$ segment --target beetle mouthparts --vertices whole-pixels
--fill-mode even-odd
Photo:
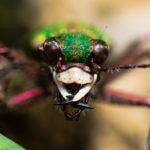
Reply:
[[[70,104],[74,106],[75,107],[81,107],[82,109],[86,109],[84,108],[89,109],[94,109],[94,108],[88,105],[84,104],[80,102],[64,101],[66,102],[60,102],[53,104],[56,105],[65,105]]]
[[[97,80],[98,75],[96,73],[92,75],[92,79],[94,79],[90,82],[92,83],[86,82],[85,83],[87,84],[81,84],[76,81],[74,85],[74,83],[67,83],[67,84],[63,81],[65,80],[59,80],[58,82],[57,78],[57,74],[56,71],[53,71],[53,76],[54,82],[55,82],[57,86],[59,91],[65,100],[69,100],[72,99],[72,102],[76,102],[83,98],[84,96],[85,98],[85,95],[89,93],[91,89]],[[75,75],[75,73],[70,73],[71,75],[74,74],[72,75],[77,76],[79,75],[81,77],[83,76],[80,73],[78,74],[78,71],[80,71],[80,69],[73,68],[72,67],[72,71],[71,69],[70,72],[75,70],[73,70],[74,69],[77,71]],[[84,73],[88,76],[89,78],[89,74],[88,73]],[[60,79],[61,77],[61,73],[59,73]],[[86,76],[84,79],[85,81],[89,79],[86,79]],[[68,80],[67,78],[64,79]],[[64,75],[64,72],[63,73]]]

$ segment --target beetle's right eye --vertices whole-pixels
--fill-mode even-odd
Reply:
[[[48,41],[46,40],[43,45],[43,52],[45,57],[50,64],[54,64],[58,59],[60,55],[61,51],[60,47],[59,46],[56,41],[52,40],[53,41]]]

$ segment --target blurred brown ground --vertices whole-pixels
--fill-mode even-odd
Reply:
[[[65,120],[64,116],[60,114],[58,110],[56,112],[53,102],[54,96],[49,100],[38,104],[20,114],[15,114],[11,116],[1,116],[1,127],[5,130],[5,134],[10,138],[14,140],[28,150],[46,150],[50,149],[54,150],[61,149],[112,150],[143,150],[148,133],[150,121],[150,116],[149,108],[143,107],[132,107],[112,105],[92,100],[90,103],[95,109],[88,112],[84,118],[82,115],[79,122],[69,122]],[[0,2],[0,40],[10,46],[18,42],[21,36],[25,35],[28,31],[50,23],[64,21],[80,21],[89,23],[94,25],[98,28],[104,30],[111,36],[114,41],[114,49],[113,56],[119,57],[127,45],[128,45],[135,39],[142,34],[150,31],[150,1],[148,0],[98,0],[84,0],[80,1],[66,0],[19,0],[21,1],[13,0],[11,1]],[[132,70],[125,73],[106,86],[106,87],[143,96],[150,96],[150,69],[139,69],[137,70]],[[145,58],[138,63],[150,63],[150,59]],[[104,29],[107,25],[108,29]],[[18,131],[16,128],[17,125]]]

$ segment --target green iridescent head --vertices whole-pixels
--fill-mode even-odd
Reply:
[[[85,34],[80,32],[67,32],[65,33],[60,35],[59,38],[62,51],[62,54],[63,52],[65,62],[76,62],[85,63],[87,62],[91,52],[93,46],[92,43],[92,38]]]
[[[36,43],[45,43],[41,45],[43,46],[41,47],[46,48],[44,52],[45,58],[49,61],[50,65],[55,65],[55,64],[57,60],[60,55],[63,57],[63,62],[70,62],[83,63],[88,64],[89,59],[93,50],[97,43],[99,43],[99,40],[106,41],[108,44],[111,41],[109,37],[105,34],[104,33],[101,37],[101,32],[89,25],[81,23],[61,23],[63,24],[58,24],[52,25],[42,29],[35,33],[31,36],[30,45],[32,49],[38,49],[38,44]],[[101,56],[105,57],[106,53],[101,54]],[[97,61],[99,60],[96,57]],[[50,51],[47,49],[51,49]]]
[[[105,42],[101,40],[97,39],[93,39],[88,35],[85,32],[77,30],[69,31],[67,31],[57,37],[51,37],[46,39],[44,43],[42,48],[44,53],[45,58],[47,59],[50,65],[55,65],[57,60],[62,59],[60,60],[64,63],[69,63],[67,62],[74,63],[83,63],[87,65],[92,62],[93,62],[93,60],[98,64],[100,65],[105,61],[108,56],[109,50],[109,48]]]

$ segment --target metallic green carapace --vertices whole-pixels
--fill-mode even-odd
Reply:
[[[29,43],[33,50],[34,49],[38,49],[39,44],[44,42],[46,38],[51,37],[58,37],[58,41],[59,43],[59,38],[61,38],[61,42],[60,44],[65,61],[70,62],[79,62],[86,63],[90,55],[92,49],[93,43],[92,39],[100,39],[106,41],[110,46],[111,41],[109,37],[105,34],[102,35],[102,32],[96,29],[92,26],[81,23],[59,23],[61,24],[56,24],[48,26],[36,32],[32,35],[31,34],[30,42],[31,43]]]

